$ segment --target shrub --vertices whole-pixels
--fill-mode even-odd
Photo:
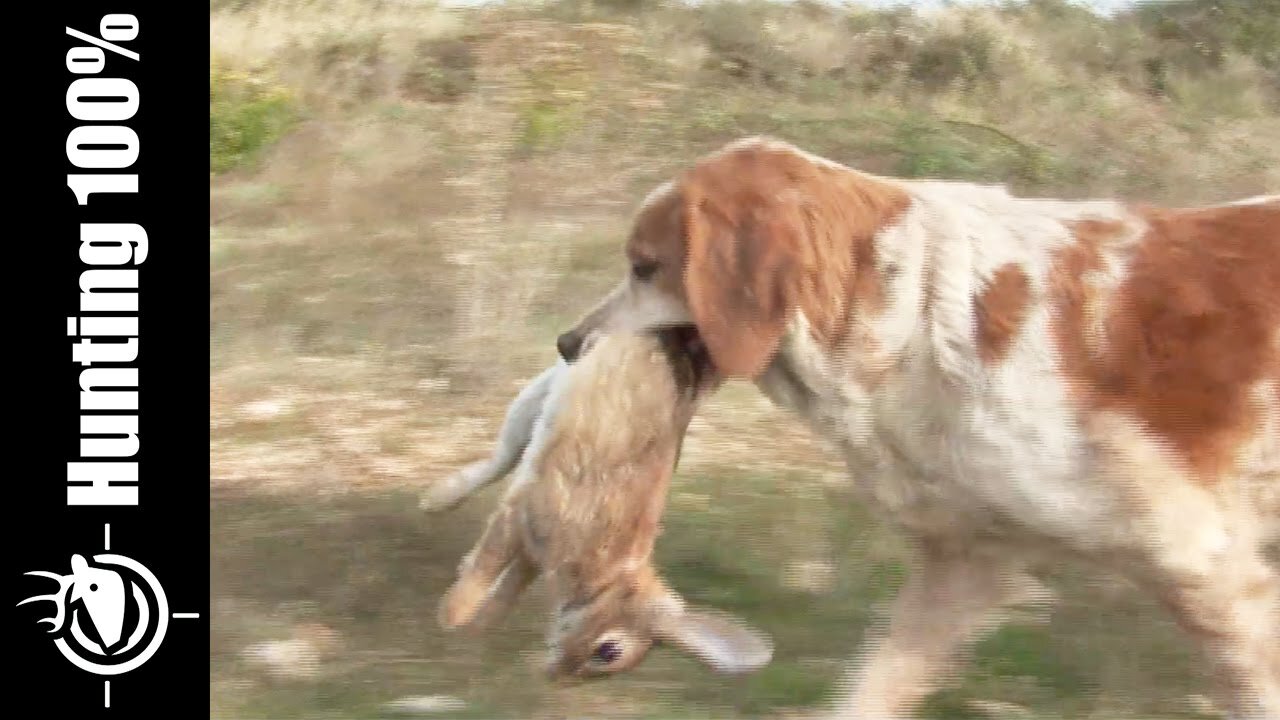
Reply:
[[[767,3],[756,2],[742,3],[721,1],[708,4],[701,9],[700,18],[701,24],[700,31],[709,51],[708,59],[713,69],[751,84],[760,84],[781,88],[796,70],[796,63],[778,46],[766,30],[770,14],[776,10]]]
[[[1249,57],[1271,75],[1271,80],[1280,88],[1280,0],[1158,0],[1140,5],[1134,12],[1135,19],[1162,44],[1162,62],[1197,71],[1215,71],[1220,68],[1227,52],[1235,52]]]
[[[937,90],[950,85],[959,80],[967,87],[971,88],[991,75],[995,40],[988,32],[978,28],[966,27],[961,32],[944,34],[931,38],[916,49],[910,61],[910,76],[928,90]]]
[[[291,97],[287,90],[257,75],[217,68],[211,61],[210,72],[210,168],[213,173],[224,172],[251,162],[261,150],[281,137],[296,119]]]
[[[402,79],[401,87],[408,96],[434,102],[445,102],[456,101],[471,91],[476,81],[475,67],[476,61],[471,45],[464,39],[434,39],[419,42],[412,63]]]

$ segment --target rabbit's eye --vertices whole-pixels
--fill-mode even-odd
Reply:
[[[606,665],[611,664],[620,658],[622,654],[622,648],[619,642],[612,640],[608,640],[597,645],[593,654],[593,659]]]

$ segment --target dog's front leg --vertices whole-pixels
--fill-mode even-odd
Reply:
[[[833,709],[832,717],[853,720],[904,720],[927,695],[943,686],[954,663],[956,650],[988,627],[995,611],[1015,598],[1020,576],[1018,565],[1000,556],[975,554],[942,542],[925,542],[920,559],[912,569],[893,606],[887,630],[872,641],[845,684],[846,689]]]

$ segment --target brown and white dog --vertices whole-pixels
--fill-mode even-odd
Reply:
[[[854,484],[918,543],[920,556],[896,601],[887,631],[868,646],[837,706],[840,717],[881,720],[902,717],[941,682],[953,656],[1012,595],[1022,571],[1038,561],[1074,555],[1120,571],[1159,598],[1206,652],[1231,719],[1280,719],[1280,582],[1265,556],[1265,545],[1280,534],[1280,195],[1194,209],[1170,209],[1113,202],[1018,198],[998,186],[874,177],[772,139],[752,137],[705,157],[646,198],[626,245],[627,278],[556,345],[572,361],[583,341],[605,331],[692,324],[723,375],[754,381],[771,400],[798,413],[842,451]]]

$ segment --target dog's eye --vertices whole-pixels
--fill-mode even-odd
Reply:
[[[632,274],[638,279],[643,281],[649,279],[658,269],[658,263],[653,261],[640,261],[632,264]]]

